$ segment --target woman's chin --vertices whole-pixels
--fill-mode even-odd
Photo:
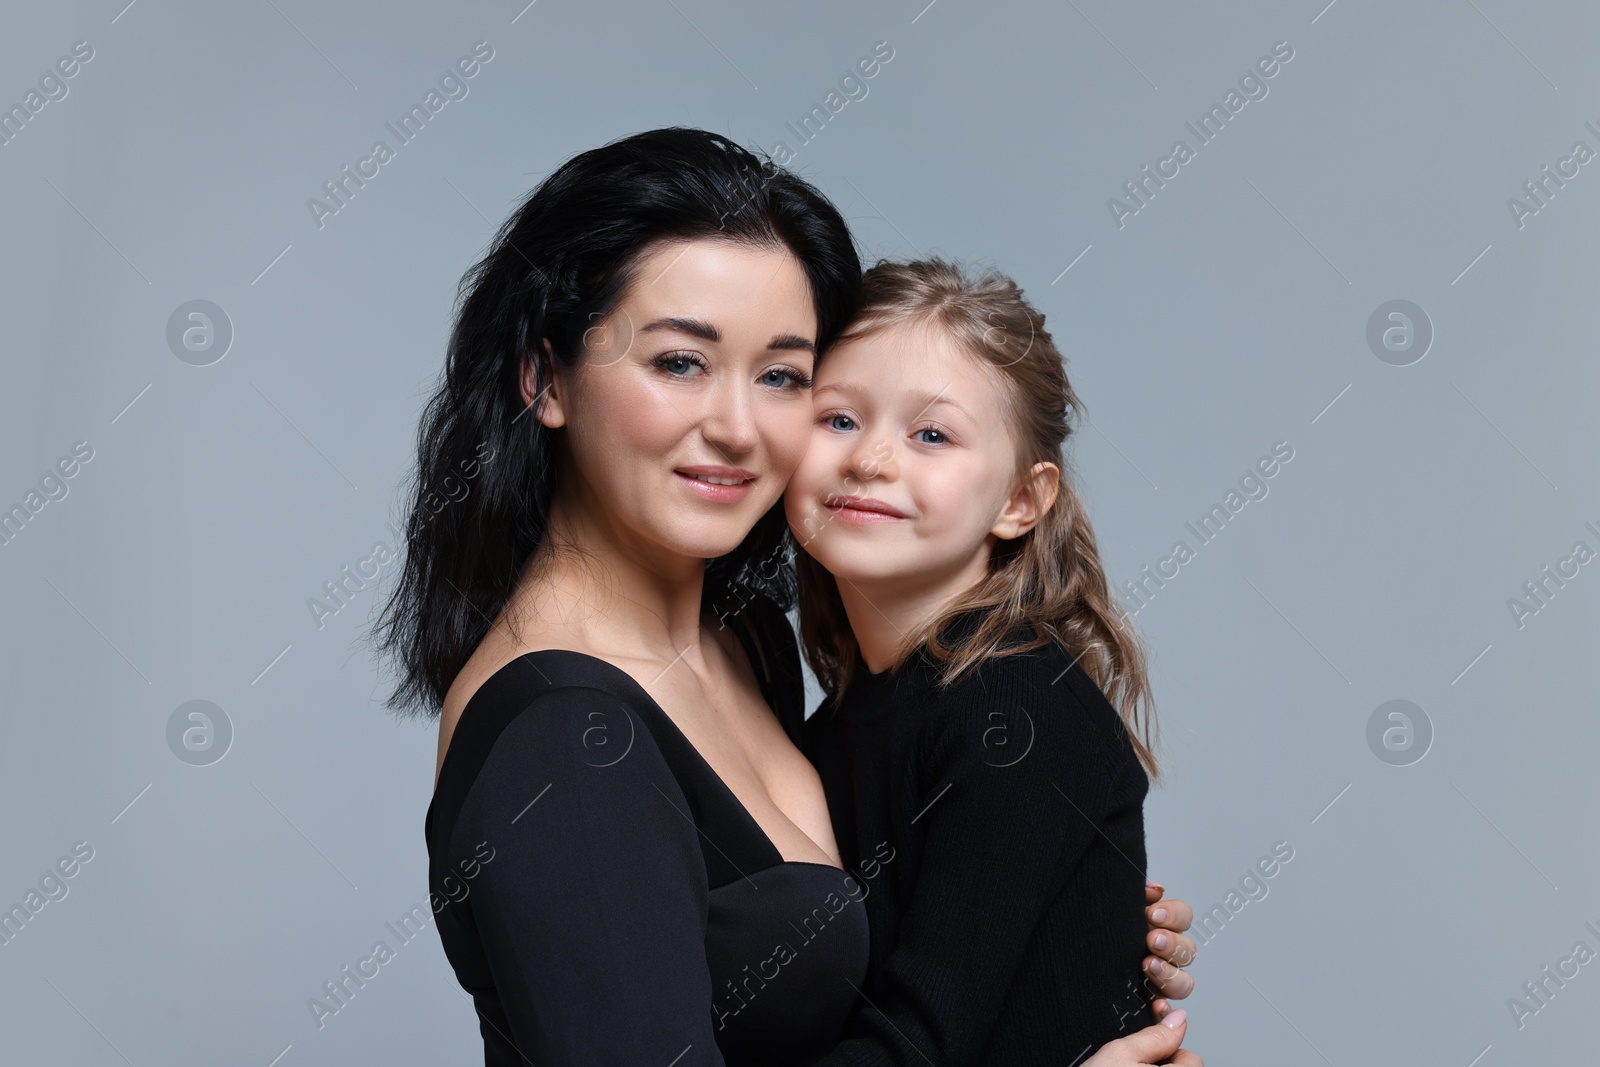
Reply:
[[[670,535],[663,540],[682,554],[710,561],[736,551],[750,534],[767,509],[752,504],[748,509],[741,509],[746,515],[729,515],[710,518],[703,514],[687,514],[679,517],[670,525]],[[751,560],[752,564],[760,564],[760,560]]]
[[[736,530],[724,531],[712,531],[700,530],[678,539],[672,547],[684,556],[701,559],[709,562],[733,552],[740,546],[749,532],[748,527]]]

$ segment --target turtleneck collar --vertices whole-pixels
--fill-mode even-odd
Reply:
[[[851,682],[837,703],[839,716],[847,722],[855,723],[873,721],[888,713],[894,707],[914,699],[920,694],[936,686],[943,665],[932,660],[922,647],[911,653],[897,668],[888,668],[874,674],[857,651]]]

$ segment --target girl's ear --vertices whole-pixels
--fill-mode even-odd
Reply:
[[[548,428],[556,428],[565,424],[565,417],[553,374],[554,362],[550,343],[547,337],[543,342],[543,352],[525,354],[521,370],[521,393],[525,408],[534,404],[540,393],[540,379],[543,379],[543,403],[537,416],[542,424]]]
[[[1034,464],[1028,474],[1021,479],[1009,498],[990,532],[1000,540],[1009,540],[1021,536],[1033,528],[1052,507],[1057,499],[1059,467],[1045,460]]]

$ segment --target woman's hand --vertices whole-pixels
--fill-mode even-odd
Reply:
[[[1186,1014],[1182,1009],[1168,1013],[1160,1022],[1125,1037],[1109,1042],[1083,1063],[1080,1067],[1144,1067],[1148,1065],[1171,1064],[1181,1067],[1203,1067],[1203,1059],[1192,1051],[1180,1049],[1186,1029]]]
[[[1174,898],[1163,899],[1164,887],[1146,880],[1146,917],[1150,928],[1147,934],[1147,944],[1152,954],[1144,959],[1143,966],[1149,985],[1162,995],[1152,1000],[1151,1009],[1156,1019],[1160,1020],[1173,1010],[1169,999],[1183,999],[1193,991],[1194,979],[1183,969],[1193,962],[1197,949],[1194,941],[1181,932],[1191,927],[1192,909],[1184,901]]]

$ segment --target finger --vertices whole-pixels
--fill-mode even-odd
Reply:
[[[1162,1064],[1179,1051],[1186,1028],[1186,1013],[1180,1010],[1170,1014],[1160,1022],[1103,1046],[1089,1062],[1100,1060],[1122,1064],[1128,1062],[1126,1057],[1133,1056],[1133,1062],[1145,1065]]]
[[[1199,1055],[1189,1050],[1180,1050],[1169,1062],[1176,1067],[1204,1067],[1202,1059]]]
[[[1192,963],[1197,952],[1197,947],[1194,941],[1185,935],[1177,933],[1170,933],[1160,928],[1154,928],[1147,932],[1147,946],[1152,954],[1179,967],[1187,967]]]
[[[1148,924],[1179,932],[1186,930],[1191,926],[1193,916],[1191,907],[1179,898],[1167,898],[1146,906],[1146,915]]]
[[[1152,1000],[1150,1006],[1152,1015],[1156,1021],[1159,1021],[1175,1009],[1170,1001],[1164,998],[1157,998]]]
[[[1172,999],[1183,999],[1192,992],[1194,980],[1187,972],[1164,962],[1155,957],[1146,957],[1144,961],[1144,970],[1152,985],[1163,995]]]
[[[1145,901],[1147,905],[1152,904],[1161,899],[1164,892],[1164,886],[1147,879],[1145,885]]]

